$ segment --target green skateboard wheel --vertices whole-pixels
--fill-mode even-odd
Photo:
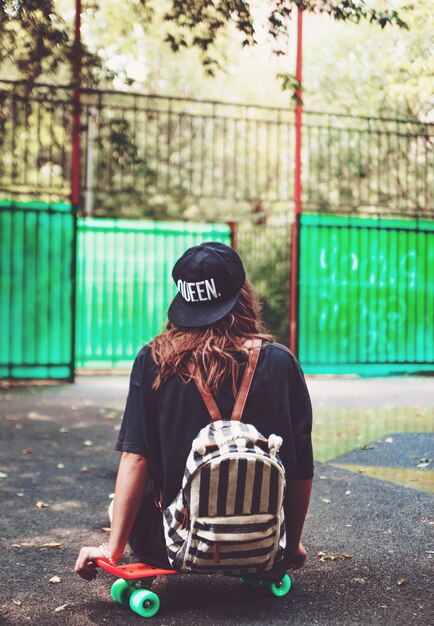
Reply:
[[[280,597],[285,596],[289,591],[291,587],[291,579],[288,574],[285,574],[281,581],[276,583],[268,582],[266,583],[267,587],[271,592],[274,596]]]
[[[128,606],[131,596],[134,590],[131,586],[126,580],[122,579],[117,579],[113,584],[111,588],[111,596],[113,600],[119,603],[124,606]]]
[[[157,613],[160,607],[160,601],[158,597],[154,592],[144,589],[139,589],[132,593],[129,603],[132,610],[139,615],[145,617],[152,617]]]

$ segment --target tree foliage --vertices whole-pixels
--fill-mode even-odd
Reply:
[[[53,0],[24,0],[17,2],[10,0],[3,0],[0,4],[0,38],[1,42],[0,55],[0,62],[12,64],[21,76],[34,80],[46,71],[53,74],[57,72],[60,64],[70,57],[71,52],[70,35],[67,31],[66,24],[56,12]]]
[[[218,40],[219,35],[229,22],[233,22],[242,36],[242,46],[249,46],[257,44],[254,18],[250,3],[237,0],[172,0],[172,5],[166,14],[166,20],[173,22],[177,30],[168,35],[167,41],[175,51],[184,46],[196,46],[201,49],[203,62],[209,72],[213,74],[218,64],[212,51]],[[273,0],[268,3],[268,33],[277,42],[276,53],[283,54],[285,47],[281,42],[286,42],[289,34],[289,23],[299,6],[311,13],[326,13],[339,21],[359,22],[363,20],[378,24],[383,28],[388,25],[396,25],[402,28],[408,27],[396,10],[369,8],[364,0],[345,0],[340,2],[331,0]]]
[[[308,108],[350,114],[392,116],[420,121],[432,121],[433,103],[434,57],[432,53],[432,8],[429,2],[413,2],[405,4],[405,17],[410,29],[404,33],[392,28],[382,34],[380,51],[376,30],[366,23],[357,26],[332,24],[318,35],[314,45],[306,45],[304,57],[305,76],[304,85],[304,101]],[[398,4],[404,4],[405,0],[401,0]]]
[[[62,18],[57,0],[1,0],[0,5],[0,64],[13,68],[20,78],[30,81],[34,81],[44,75],[57,76],[62,65],[67,65],[70,61],[73,48],[73,27]],[[230,23],[241,33],[241,46],[253,46],[256,42],[256,27],[251,3],[240,0],[168,0],[163,19],[169,24],[165,39],[174,52],[182,48],[196,48],[200,50],[201,60],[208,74],[213,75],[219,65],[218,50],[221,35]],[[271,0],[267,5],[267,27],[269,35],[276,43],[276,54],[283,54],[290,21],[299,5],[310,13],[327,13],[339,21],[359,22],[363,20],[378,24],[383,28],[390,24],[406,28],[406,24],[397,11],[387,9],[381,10],[369,7],[365,0]],[[154,17],[162,3],[157,0],[125,0],[125,4],[133,8],[145,29],[153,27]],[[92,76],[92,71],[97,73],[102,71],[100,57],[91,54],[87,48],[82,48],[85,70]],[[98,12],[103,3],[93,2],[86,9]]]

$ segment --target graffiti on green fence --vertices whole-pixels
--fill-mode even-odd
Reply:
[[[398,220],[380,220],[326,216],[305,215],[302,220],[300,276],[300,358],[304,364],[332,367],[336,365],[350,365],[395,364],[418,366],[433,365],[434,359],[434,224],[429,222]]]

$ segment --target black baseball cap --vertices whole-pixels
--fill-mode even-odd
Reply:
[[[246,275],[241,259],[235,250],[220,242],[206,242],[190,248],[178,259],[173,268],[172,276],[178,288],[178,292],[171,304],[168,311],[169,321],[177,326],[189,328],[207,326],[220,320],[232,310],[238,299],[240,291],[246,279]]]

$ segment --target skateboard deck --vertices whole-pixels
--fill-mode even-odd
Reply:
[[[113,565],[105,559],[96,559],[97,565],[109,573],[117,577],[111,588],[111,596],[113,600],[124,606],[128,606],[137,614],[144,617],[152,617],[157,613],[160,607],[160,598],[149,588],[154,578],[161,576],[175,575],[184,573],[173,569],[160,569],[144,563],[135,563],[124,565]],[[281,597],[287,594],[291,587],[291,579],[286,573],[280,582],[274,582],[258,580],[254,581],[243,577],[240,581],[254,588],[260,588],[270,592],[275,596]]]
[[[175,575],[181,573],[176,570],[160,569],[144,563],[135,563],[123,565],[113,565],[104,559],[97,559],[98,566],[111,574],[122,578],[126,580],[137,580],[149,578],[152,578],[163,575]]]

